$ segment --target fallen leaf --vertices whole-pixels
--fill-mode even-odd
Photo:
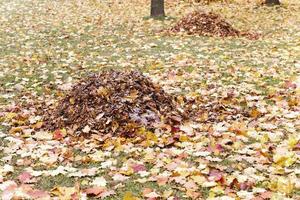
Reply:
[[[92,185],[93,185],[101,187],[105,187],[107,183],[104,177],[96,177],[92,183]]]

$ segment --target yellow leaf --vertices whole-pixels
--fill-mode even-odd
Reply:
[[[293,184],[291,180],[285,177],[280,177],[277,179],[272,180],[269,186],[270,189],[274,191],[276,191],[287,194],[291,194],[293,192],[294,188],[295,185]]]
[[[107,88],[103,87],[101,87],[97,89],[97,94],[102,97],[107,97],[109,93]]]
[[[17,114],[12,112],[9,113],[5,115],[7,116],[5,118],[9,120],[10,120],[17,116]]]
[[[162,197],[166,199],[172,195],[173,191],[174,190],[166,190],[165,192],[164,190]]]
[[[241,149],[243,147],[243,143],[239,141],[235,141],[237,142],[233,142],[235,143],[232,145],[234,149]]]
[[[209,113],[205,111],[206,112],[201,113],[198,119],[198,121],[202,122],[206,121],[209,117]]]
[[[14,127],[10,129],[9,132],[10,134],[14,134],[18,132],[22,132],[22,129],[24,128],[20,127]]]
[[[300,98],[294,97],[296,98],[291,97],[288,101],[288,105],[292,107],[293,106],[298,106],[300,101]]]
[[[74,98],[70,98],[69,100],[70,104],[75,104],[75,99]]]
[[[137,200],[140,198],[135,197],[130,191],[126,191],[128,192],[125,192],[123,199],[124,200]]]
[[[86,180],[82,180],[84,181],[81,181],[81,185],[88,185],[89,183],[90,182]]]
[[[37,139],[40,140],[51,140],[53,137],[52,133],[51,133],[44,131],[38,131],[40,132],[36,132],[32,137]]]
[[[296,158],[294,157],[288,157],[286,161],[285,162],[285,167],[288,167],[292,165],[296,162]]]
[[[281,154],[276,154],[273,156],[273,160],[277,165],[282,166],[288,167],[295,163],[296,160],[295,155],[293,152],[289,152],[289,153],[283,155]]]
[[[281,166],[277,165],[274,170],[274,173],[280,175],[286,174],[285,173],[285,169]]]
[[[215,199],[216,195],[213,191],[209,191],[208,199]]]
[[[127,101],[132,102],[138,98],[138,91],[136,90],[132,91],[131,91],[129,95],[126,97],[125,98]]]
[[[251,113],[249,113],[252,118],[256,118],[260,116],[261,115],[260,111],[256,108],[253,109],[249,112]]]
[[[113,146],[113,142],[109,139],[105,140],[105,143],[103,144],[103,148],[105,148],[103,149]]]
[[[129,166],[127,170],[121,170],[120,172],[121,174],[129,176],[133,174],[134,172],[134,170],[130,167]]]
[[[269,137],[268,134],[264,134],[260,139],[261,144],[262,143],[265,143],[269,141]]]
[[[185,142],[189,141],[188,137],[185,135],[180,135],[179,140],[181,142]]]
[[[298,142],[298,139],[294,136],[290,136],[288,140],[288,144],[289,148],[293,148]]]
[[[115,150],[117,151],[121,151],[123,149],[122,144],[122,139],[121,138],[117,138],[114,144],[115,146]]]
[[[194,181],[196,183],[199,185],[202,185],[206,180],[207,179],[203,176],[199,175],[195,176],[191,176],[191,177]]]
[[[245,123],[243,122],[234,122],[230,128],[229,127],[229,131],[236,133],[234,134],[240,135],[247,136],[247,128]]]
[[[146,138],[145,145],[148,146],[152,146],[152,145],[157,143],[158,141],[158,137],[153,133],[149,131],[147,132],[146,133]]]
[[[150,162],[150,163],[156,159],[156,157],[152,154],[154,153],[149,153],[145,155],[144,159],[146,162]]]
[[[51,192],[52,194],[59,197],[59,199],[61,199],[68,200],[72,198],[72,195],[76,193],[77,191],[75,187],[56,187],[51,190]]]
[[[210,191],[216,194],[221,195],[219,194],[224,194],[224,188],[220,186],[216,186],[214,187],[210,190]]]
[[[191,172],[187,170],[179,170],[178,173],[180,176],[185,177],[189,176]]]
[[[177,102],[181,105],[184,105],[185,104],[184,99],[182,96],[178,96],[177,98]]]
[[[43,123],[44,122],[40,121],[30,126],[33,127],[31,128],[37,129],[41,128],[43,124]]]
[[[147,137],[146,135],[147,139],[148,140],[152,141],[156,143],[158,140],[157,136],[153,133],[149,131],[147,133]]]

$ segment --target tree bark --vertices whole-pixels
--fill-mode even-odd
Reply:
[[[163,17],[165,16],[164,7],[164,0],[151,0],[151,17]]]
[[[265,4],[268,5],[280,5],[280,1],[278,0],[266,0]]]

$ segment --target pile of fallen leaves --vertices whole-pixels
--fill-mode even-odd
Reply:
[[[190,35],[216,36],[223,37],[229,37],[246,36],[250,36],[249,33],[243,33],[236,29],[232,27],[232,25],[227,22],[218,15],[210,12],[211,13],[207,13],[200,11],[195,11],[191,13],[184,17],[171,28],[170,31],[174,33],[182,32],[186,33]]]
[[[157,124],[162,124],[177,125],[182,119],[182,114],[177,110],[175,102],[171,96],[164,92],[162,88],[154,83],[140,72],[136,71],[121,72],[112,70],[94,74],[87,78],[82,80],[74,86],[70,92],[58,104],[56,108],[47,113],[45,122],[47,129],[59,129],[66,128],[72,133],[79,133],[84,135],[97,134],[103,134],[115,136],[134,137],[138,130],[142,128],[149,130],[154,130]]]

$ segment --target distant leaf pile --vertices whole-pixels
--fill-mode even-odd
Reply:
[[[127,137],[133,137],[138,129],[144,127],[151,130],[157,124],[161,122],[173,125],[181,121],[181,113],[176,110],[175,102],[171,96],[165,93],[161,87],[152,83],[150,79],[146,77],[139,72],[135,71],[124,72],[114,71],[107,71],[99,74],[95,74],[86,79],[80,81],[70,92],[65,98],[61,100],[56,108],[48,113],[46,119],[46,127],[50,129],[67,128],[72,132],[79,132],[89,136],[91,133],[102,134],[110,134]]]
[[[238,30],[234,28],[227,22],[218,15],[210,12],[209,14],[199,11],[194,11],[181,19],[177,24],[170,29],[170,31],[175,33],[180,32],[184,32],[190,35],[216,36],[223,37],[236,37],[245,35],[247,36],[248,34],[243,33]]]

